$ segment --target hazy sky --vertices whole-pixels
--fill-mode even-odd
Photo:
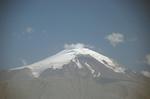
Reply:
[[[30,64],[50,56],[62,50],[65,44],[73,44],[80,43],[88,45],[94,47],[92,49],[116,60],[120,63],[130,68],[149,68],[150,60],[150,45],[148,41],[150,30],[149,9],[146,4],[146,2],[136,2],[139,0],[12,0],[5,0],[9,2],[1,2],[1,8],[0,12],[1,16],[0,19],[1,46],[0,69],[21,66],[25,64]]]

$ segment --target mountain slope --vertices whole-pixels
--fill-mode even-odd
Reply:
[[[0,99],[101,99],[99,98],[106,99],[149,99],[150,95],[150,81],[137,73],[131,71],[122,67],[121,67],[109,58],[103,55],[89,49],[85,48],[78,48],[74,49],[67,49],[62,51],[55,55],[35,63],[30,65],[14,68],[4,71],[0,72]]]

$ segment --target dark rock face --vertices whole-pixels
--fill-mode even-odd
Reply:
[[[103,66],[105,65],[101,63],[96,60],[90,56],[88,55],[84,56],[86,55],[82,56],[82,55],[75,58],[75,59],[79,61],[79,62],[82,66],[82,68],[78,68],[77,64],[76,63],[72,61],[69,63],[65,65],[64,65],[62,69],[53,69],[51,68],[47,69],[40,74],[40,77],[45,78],[43,77],[56,76],[63,76],[67,75],[65,76],[69,75],[67,76],[73,75],[71,76],[75,75],[78,76],[76,75],[81,76],[90,76],[88,77],[95,75],[99,74],[97,73],[102,73],[100,74],[104,77],[113,78],[118,78],[122,79],[126,77],[125,75],[121,73],[117,73],[110,69],[105,66]],[[93,75],[87,66],[86,65],[86,64],[90,65],[91,67],[94,71]]]

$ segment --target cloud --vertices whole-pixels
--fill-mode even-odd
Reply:
[[[141,71],[141,75],[142,74],[145,76],[150,78],[150,72],[146,71]]]
[[[29,33],[33,32],[33,28],[31,27],[27,27],[26,30],[27,33]]]
[[[21,61],[24,66],[27,65],[27,61],[25,59],[21,59]]]
[[[115,47],[119,44],[124,42],[124,35],[120,33],[116,33],[114,32],[110,34],[105,37],[105,39],[109,41],[110,44],[114,47]]]
[[[137,64],[145,64],[146,66],[146,64],[150,66],[150,54],[146,54],[148,55],[145,55],[145,57],[141,59],[136,61]]]
[[[150,54],[148,54],[145,56],[145,60],[146,64],[150,65]]]
[[[93,46],[87,45],[81,43],[77,43],[75,44],[64,44],[64,48],[67,49],[80,48],[93,48]]]

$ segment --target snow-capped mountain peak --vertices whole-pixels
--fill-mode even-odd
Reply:
[[[30,65],[25,66],[17,68],[11,69],[12,70],[27,68],[31,69],[34,76],[37,77],[45,70],[50,68],[55,69],[62,69],[64,65],[65,65],[71,62],[71,61],[75,63],[76,63],[76,64],[79,69],[83,68],[83,67],[79,60],[75,58],[79,55],[84,55],[82,56],[88,55],[95,59],[99,62],[101,63],[109,69],[113,70],[115,72],[124,73],[124,68],[117,66],[117,64],[116,64],[109,58],[105,56],[94,51],[87,48],[76,48],[74,49],[66,49],[62,51],[57,54],[47,58],[43,60]],[[89,70],[90,68],[91,73],[94,73],[94,71],[90,65],[89,66],[86,62],[85,65],[86,65]]]

